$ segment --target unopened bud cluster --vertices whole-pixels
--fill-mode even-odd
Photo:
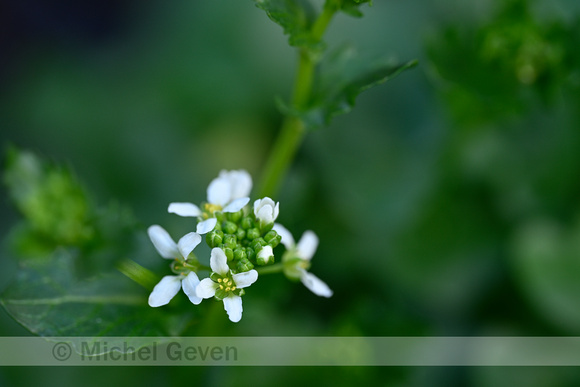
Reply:
[[[210,248],[221,248],[224,252],[227,258],[228,263],[239,272],[245,272],[254,269],[255,266],[263,266],[274,262],[273,250],[281,241],[281,237],[277,232],[273,230],[273,223],[267,224],[261,226],[253,213],[244,214],[243,210],[233,213],[226,213],[216,212],[217,223],[214,229],[206,235],[206,242]]]

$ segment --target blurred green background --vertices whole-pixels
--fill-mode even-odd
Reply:
[[[419,66],[388,83],[361,94],[354,112],[336,118],[329,127],[308,135],[282,187],[280,220],[297,236],[312,228],[322,240],[311,269],[336,292],[330,300],[316,297],[302,286],[273,276],[258,282],[244,298],[244,316],[240,324],[223,324],[223,334],[245,336],[576,336],[580,334],[580,99],[580,3],[574,0],[409,2],[376,0],[372,7],[363,7],[364,19],[339,15],[328,30],[329,45],[351,40],[368,56],[387,54],[401,61],[418,58]],[[39,0],[13,1],[0,5],[0,145],[13,144],[70,166],[98,204],[115,200],[129,206],[143,227],[160,223],[176,236],[190,230],[188,221],[165,213],[169,201],[203,201],[207,184],[222,169],[247,169],[257,181],[281,120],[273,99],[290,95],[296,57],[281,30],[248,0],[185,1],[169,2],[98,1],[47,3]],[[359,382],[390,386],[513,386],[576,386],[580,380],[580,370],[573,368],[285,368],[133,368],[70,368],[0,369],[0,386],[62,384],[97,386],[116,381],[124,385],[202,383],[223,386],[293,385],[303,381],[347,386]],[[6,235],[19,218],[2,188],[0,235]],[[0,309],[0,336],[21,336],[30,334]],[[16,261],[0,259],[0,290],[6,288],[17,269]]]

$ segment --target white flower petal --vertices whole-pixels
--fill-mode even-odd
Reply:
[[[301,258],[305,260],[311,260],[314,255],[316,251],[318,246],[319,240],[316,234],[309,230],[304,232],[296,247],[297,251],[297,255]]]
[[[259,209],[256,215],[256,218],[261,221],[267,224],[268,224],[274,221],[273,214],[273,209],[270,205],[265,205]]]
[[[295,242],[293,237],[289,230],[288,230],[283,226],[281,224],[275,223],[273,227],[273,228],[277,233],[277,234],[281,236],[281,242],[286,248],[286,249],[290,250],[295,248]]]
[[[229,319],[233,322],[238,322],[241,320],[243,308],[242,307],[242,301],[241,297],[233,295],[235,296],[230,296],[223,299],[224,307],[228,315]]]
[[[196,231],[199,234],[205,234],[213,230],[215,227],[217,223],[217,219],[215,218],[209,218],[197,224]]]
[[[333,292],[327,285],[327,284],[314,275],[315,274],[310,273],[303,269],[301,269],[301,282],[310,290],[315,294],[319,296],[327,297],[327,298],[332,296]]]
[[[223,208],[222,212],[227,213],[231,213],[236,212],[242,209],[245,205],[249,203],[250,199],[249,197],[243,197],[234,200],[225,207]]]
[[[275,203],[271,198],[265,197],[266,198],[256,200],[254,203],[254,213],[257,219],[264,223],[268,224],[273,222],[277,218],[279,211],[279,203]]]
[[[181,276],[172,276],[168,275],[168,276],[163,277],[161,281],[155,286],[152,292],[149,297],[148,302],[151,307],[157,307],[165,305],[176,295],[181,287]]]
[[[201,236],[194,232],[190,232],[184,236],[179,240],[177,245],[180,252],[184,258],[187,258],[194,249],[201,241]]]
[[[180,254],[177,245],[165,229],[158,225],[153,225],[148,228],[148,234],[153,244],[159,253],[163,258],[172,259],[177,258]]]
[[[200,209],[195,204],[189,203],[170,203],[168,210],[169,213],[174,213],[180,216],[187,217],[193,217],[200,216],[202,213]]]
[[[226,178],[219,177],[212,180],[207,189],[207,198],[209,203],[219,205],[223,207],[229,202],[231,201],[231,186],[229,180]]]
[[[243,170],[235,170],[231,171],[220,171],[220,177],[224,176],[228,178],[230,182],[231,188],[231,199],[234,200],[238,198],[246,197],[250,194],[252,187],[252,180],[250,175],[247,171]]]
[[[231,270],[227,264],[227,258],[224,251],[220,248],[213,248],[211,252],[210,259],[210,266],[212,271],[222,276],[226,275]]]
[[[218,288],[218,284],[214,282],[209,278],[204,278],[206,279],[201,280],[199,284],[196,286],[195,291],[197,297],[202,297],[200,298],[205,299],[210,298],[214,296],[217,288]]]
[[[258,276],[258,272],[255,270],[249,270],[251,271],[236,274],[232,275],[232,277],[235,283],[237,288],[244,288],[249,286],[255,282],[257,280]]]
[[[190,272],[182,281],[182,288],[184,292],[188,297],[193,304],[197,305],[201,303],[202,299],[201,297],[197,296],[196,289],[200,282],[198,277],[195,272]]]

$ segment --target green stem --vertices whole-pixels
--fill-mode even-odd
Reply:
[[[126,276],[139,284],[148,290],[152,290],[159,280],[159,279],[154,273],[135,262],[129,259],[125,259],[117,264],[116,267],[120,272]]]
[[[291,163],[298,148],[301,143],[305,130],[304,123],[297,117],[291,116],[287,116],[282,126],[282,129],[266,163],[264,174],[261,181],[261,185],[259,189],[259,197],[274,197],[276,194],[283,176],[285,175],[290,164]]]
[[[269,274],[282,272],[284,267],[285,266],[281,263],[271,265],[267,266],[259,267],[256,270],[258,271],[259,275]]]
[[[305,124],[300,118],[294,115],[287,115],[282,124],[281,130],[267,161],[259,189],[259,197],[275,197],[282,179],[285,175],[301,143],[306,132]],[[293,107],[299,111],[307,107],[311,95],[317,61],[313,57],[312,53],[306,48],[301,48],[299,52],[299,58],[292,99]],[[321,13],[311,27],[312,36],[316,42],[320,41],[337,9],[329,0]]]

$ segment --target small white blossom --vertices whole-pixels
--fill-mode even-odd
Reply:
[[[244,170],[238,170],[228,171],[222,170],[217,178],[213,179],[207,189],[207,202],[203,210],[193,203],[180,202],[170,203],[168,208],[168,212],[187,217],[200,217],[204,214],[211,217],[198,223],[196,231],[199,234],[204,234],[214,229],[217,221],[213,215],[214,211],[229,212],[236,212],[242,209],[250,201],[249,194],[252,188],[252,179],[248,172]]]
[[[152,307],[157,307],[165,305],[178,293],[181,287],[185,293],[193,304],[199,304],[202,300],[195,292],[196,287],[200,282],[195,272],[191,271],[186,275],[165,276],[154,288],[149,297],[148,303]],[[201,236],[193,232],[187,234],[180,239],[177,245],[165,229],[158,225],[154,225],[148,228],[148,234],[153,244],[159,253],[163,258],[185,260],[194,249],[201,241]]]
[[[263,224],[270,224],[275,221],[279,214],[279,202],[275,202],[268,197],[264,197],[266,198],[256,200],[254,203],[254,214],[257,220],[258,220]]]
[[[319,240],[315,233],[311,231],[305,231],[297,245],[292,235],[286,228],[279,224],[275,224],[273,228],[281,237],[281,242],[286,247],[287,251],[284,255],[283,259],[284,263],[284,272],[289,278],[300,279],[303,284],[316,295],[326,297],[331,297],[333,292],[328,285],[313,274],[307,271],[310,266],[310,262],[318,246]]]
[[[213,297],[223,300],[225,309],[231,322],[237,322],[241,320],[243,309],[241,295],[243,291],[242,289],[251,285],[257,280],[258,274],[256,270],[251,270],[247,272],[233,274],[230,269],[227,263],[227,258],[224,252],[221,248],[213,248],[211,252],[210,261],[210,266],[214,274],[216,274],[217,280],[215,281],[210,278],[205,278],[197,285],[196,294],[200,297],[205,299]]]

